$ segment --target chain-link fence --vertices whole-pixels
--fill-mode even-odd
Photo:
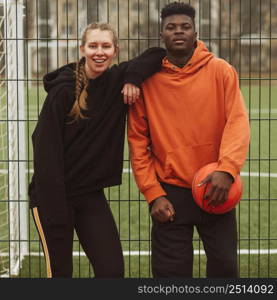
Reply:
[[[160,9],[170,1],[160,0],[9,0],[1,0],[0,5],[0,215],[0,275],[10,277],[46,277],[44,257],[37,233],[28,209],[27,185],[31,178],[33,170],[33,156],[30,138],[34,128],[45,97],[45,93],[42,86],[42,75],[64,64],[75,61],[79,58],[79,44],[82,29],[89,23],[96,21],[112,23],[118,34],[120,51],[117,62],[131,59],[149,47],[160,45]],[[277,277],[277,182],[277,0],[193,0],[187,1],[196,8],[196,25],[199,39],[203,40],[212,52],[231,63],[236,69],[239,75],[241,89],[248,109],[251,128],[251,143],[247,160],[241,174],[244,184],[243,197],[237,209],[239,240],[239,264],[241,277]],[[150,234],[151,223],[146,202],[137,189],[130,166],[127,142],[125,146],[123,185],[104,190],[114,215],[120,234],[125,260],[125,277],[151,277]],[[93,277],[93,271],[76,237],[73,254],[74,266],[74,277]],[[195,233],[194,240],[194,277],[205,277],[205,254],[200,240]]]

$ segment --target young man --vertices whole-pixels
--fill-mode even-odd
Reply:
[[[221,215],[212,215],[201,210],[194,202],[191,191],[191,186],[194,175],[201,167],[211,162],[218,162],[218,168],[206,178],[205,182],[211,181],[211,188],[205,195],[214,206],[225,201],[234,178],[240,171],[246,158],[249,142],[249,124],[246,109],[240,92],[237,74],[233,67],[223,60],[215,57],[197,37],[194,20],[195,16],[195,9],[188,4],[173,2],[164,7],[161,13],[161,37],[167,51],[167,56],[163,61],[162,70],[146,80],[142,86],[144,97],[129,110],[128,135],[132,165],[137,183],[150,206],[153,223],[152,230],[152,271],[154,277],[192,277],[193,263],[193,230],[195,225],[203,243],[207,257],[207,277],[238,277],[237,258],[237,235],[235,210]]]

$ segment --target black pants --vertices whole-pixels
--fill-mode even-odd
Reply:
[[[175,210],[175,217],[173,222],[161,223],[153,220],[152,233],[152,271],[154,277],[193,277],[193,242],[192,244],[194,226],[196,227],[203,244],[207,258],[207,264],[206,269],[207,277],[216,277],[220,278],[227,277],[234,278],[238,277],[237,254],[237,234],[235,210],[229,212],[221,215],[217,215],[209,214],[200,209],[195,203],[192,196],[191,190],[162,183],[163,187],[167,193],[167,199],[171,201]]]
[[[40,237],[43,247],[45,255],[47,271],[47,277],[72,277],[73,264],[72,260],[73,242],[74,228],[78,236],[80,242],[94,270],[95,277],[106,278],[124,277],[124,265],[122,249],[116,225],[103,191],[101,190],[80,199],[74,199],[68,202],[68,207],[70,219],[68,225],[62,228],[53,228],[47,225],[43,212],[40,207],[33,208],[33,215]]]

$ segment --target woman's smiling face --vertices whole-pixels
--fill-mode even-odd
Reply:
[[[116,46],[115,46],[112,32],[108,30],[92,29],[94,30],[89,30],[86,34],[86,41],[84,45],[80,47],[81,54],[85,57],[86,61],[85,66],[85,70],[88,77],[93,79],[97,77],[103,73],[111,64],[114,57],[116,56],[117,52]]]

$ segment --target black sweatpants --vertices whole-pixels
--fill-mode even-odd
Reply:
[[[237,234],[235,210],[220,215],[210,214],[200,209],[195,203],[192,196],[191,189],[182,188],[167,184],[161,183],[167,194],[167,198],[172,204],[175,210],[175,216],[173,222],[159,223],[153,219],[152,234],[152,271],[154,277],[193,277],[193,231],[195,226],[203,243],[207,258],[207,264],[206,269],[207,277],[216,277],[221,278],[225,277],[234,278],[238,277],[237,254]]]
[[[40,207],[33,208],[33,216],[38,230],[45,254],[47,273],[47,277],[72,277],[73,264],[72,260],[73,242],[74,228],[78,236],[80,242],[94,270],[95,277],[104,278],[109,278],[124,277],[124,265],[122,249],[117,228],[111,211],[104,194],[103,189],[83,198],[70,200],[68,202],[69,222],[67,226],[60,228],[55,228],[48,226],[43,213]]]

